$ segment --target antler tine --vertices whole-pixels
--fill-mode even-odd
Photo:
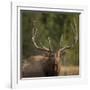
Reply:
[[[67,46],[62,48],[61,47],[60,52],[66,51],[64,50],[69,49],[71,48],[71,46]]]
[[[36,43],[35,40],[37,33],[38,30],[34,28],[33,27],[32,34],[32,41],[34,45],[36,48],[44,51],[48,51],[49,52],[51,50],[43,46],[43,48],[39,47]]]
[[[77,30],[77,26],[76,19],[74,17],[74,21],[75,29],[75,45],[77,43],[78,39]]]
[[[78,40],[77,29],[77,24],[75,18],[73,18],[73,25],[71,22],[72,31],[74,35],[74,44],[76,44]],[[73,44],[73,46],[74,46],[74,45]]]
[[[52,52],[51,44],[51,40],[50,37],[48,37],[49,47],[49,48]]]
[[[32,41],[35,47],[38,48],[39,48],[35,41],[36,33],[34,29],[32,31]]]

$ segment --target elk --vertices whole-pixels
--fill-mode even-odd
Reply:
[[[37,77],[52,76],[58,76],[60,74],[61,62],[62,53],[67,49],[72,48],[69,46],[67,46],[58,50],[58,51],[54,53],[51,49],[51,47],[47,48],[44,46],[42,47],[44,48],[39,47],[36,42],[35,40],[37,32],[37,30],[33,30],[32,33],[32,40],[33,44],[35,47],[37,49],[46,52],[42,55],[37,55],[29,57],[27,60],[26,59],[22,67],[22,77]],[[50,38],[48,38],[49,45],[50,47]]]
[[[21,74],[22,72],[22,77],[39,77],[52,76],[56,76],[60,75],[60,70],[61,66],[62,56],[65,51],[65,50],[69,49],[73,47],[73,45],[64,47],[59,49],[55,52],[52,51],[51,46],[51,41],[49,37],[48,38],[49,48],[46,48],[46,47],[42,45],[42,47],[39,47],[37,43],[36,42],[35,37],[36,39],[37,31],[37,27],[36,29],[34,28],[33,27],[32,34],[32,42],[36,49],[39,50],[43,51],[44,53],[41,55],[35,55],[30,57],[26,60],[25,61],[22,66],[22,70]]]

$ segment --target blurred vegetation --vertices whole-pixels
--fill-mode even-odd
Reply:
[[[38,45],[41,46],[40,43],[41,41],[43,45],[49,48],[48,39],[49,36],[51,40],[51,46],[53,51],[56,52],[58,49],[68,45],[74,45],[74,47],[72,49],[66,50],[66,53],[63,59],[63,62],[61,62],[65,65],[79,65],[79,13],[70,13],[54,12],[45,12],[35,11],[21,10],[20,18],[21,22],[21,45],[22,49],[21,50],[21,54],[23,59],[29,57],[31,55],[37,54],[37,52],[39,53],[34,46],[31,39],[32,35],[32,30],[33,28],[37,28],[39,33],[38,32],[38,37],[36,39]],[[33,22],[35,22],[35,26],[33,26]]]

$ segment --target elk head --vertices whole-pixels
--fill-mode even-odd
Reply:
[[[59,75],[60,73],[61,63],[62,59],[62,55],[66,49],[70,49],[71,47],[72,46],[67,46],[63,48],[58,49],[56,52],[53,52],[51,46],[51,41],[49,36],[48,38],[49,48],[47,48],[44,46],[42,46],[42,48],[38,46],[35,40],[37,33],[37,29],[33,29],[32,32],[32,41],[36,49],[37,48],[39,50],[47,52],[42,55],[32,56],[33,60],[42,61],[47,61],[47,67],[46,65],[45,69],[48,68],[48,70],[46,70],[47,72],[48,77],[50,75]]]

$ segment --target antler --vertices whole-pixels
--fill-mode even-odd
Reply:
[[[49,48],[52,52],[51,40],[50,36],[49,38],[48,36]]]
[[[75,44],[77,44],[78,38],[77,25],[76,20],[77,19],[73,18],[73,23],[71,23],[71,26],[72,30],[71,28],[74,38],[73,36],[74,40],[73,38],[74,42],[73,40],[74,43],[71,44],[73,45],[67,46],[66,46],[60,49],[61,52],[66,51],[64,50],[72,48],[76,45]]]
[[[73,23],[71,23],[72,30],[74,37],[74,44],[71,45],[75,45],[76,44],[78,40],[78,36],[77,27],[76,19],[74,17],[73,19]]]
[[[44,48],[39,47],[36,43],[35,39],[37,34],[37,30],[38,32],[37,28],[35,28],[37,29],[33,28],[32,33],[32,41],[34,45],[36,48],[41,50],[50,52],[50,49],[49,49],[44,46],[41,46]],[[42,45],[42,44],[41,43],[41,45]]]
[[[62,48],[61,47],[60,52],[66,51],[64,50],[69,49],[71,48],[71,46],[67,46]]]

